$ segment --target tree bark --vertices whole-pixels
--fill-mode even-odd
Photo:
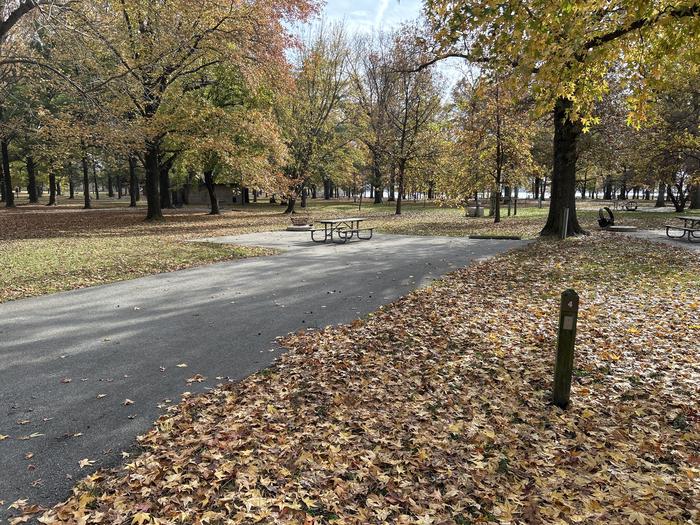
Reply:
[[[156,140],[147,142],[144,154],[145,166],[147,209],[147,213],[146,220],[153,221],[163,220],[162,210],[160,204],[159,185],[159,179],[160,175],[159,164],[159,151],[160,141]]]
[[[56,186],[55,184],[56,178],[54,173],[49,173],[49,201],[47,206],[56,206],[56,192],[55,190]]]
[[[290,196],[287,201],[287,206],[284,213],[287,214],[293,214],[294,212],[295,205],[296,201],[296,197],[294,196]]]
[[[115,197],[114,196],[113,183],[111,174],[108,174],[107,180],[108,192],[108,196],[111,198]]]
[[[129,155],[128,161],[129,165],[129,186],[130,202],[129,207],[136,207],[138,198],[139,189],[137,177],[136,172],[136,159],[133,155]]]
[[[396,166],[392,163],[390,174],[389,186],[388,191],[388,202],[394,202],[396,199],[396,193],[395,189],[396,181]]]
[[[569,213],[567,228],[567,235],[571,236],[586,233],[580,225],[577,219],[575,203],[576,181],[577,143],[582,130],[580,123],[570,121],[570,112],[573,105],[571,101],[560,97],[556,102],[554,112],[554,119],[555,129],[553,145],[553,167],[551,187],[551,196],[548,217],[546,224],[541,232],[542,236],[553,235],[561,235],[564,210],[568,207]]]
[[[402,211],[402,206],[404,191],[405,160],[400,160],[398,164],[398,172],[397,176],[398,180],[398,193],[396,199],[396,208],[395,215],[401,215]]]
[[[72,176],[69,175],[68,179],[69,185],[69,199],[74,199],[75,197],[75,185]]]
[[[4,186],[6,207],[9,208],[15,207],[14,198],[14,189],[12,183],[10,168],[9,151],[7,138],[0,141],[0,146],[2,154],[2,162],[3,180]]]
[[[26,159],[26,163],[28,178],[28,189],[29,203],[33,204],[38,202],[36,178],[36,166],[32,156],[30,154]]]
[[[219,210],[218,200],[215,193],[214,180],[213,172],[210,170],[204,171],[204,177],[205,185],[207,189],[209,195],[211,208],[210,213],[212,215],[216,215],[220,214],[220,208]]]
[[[93,158],[92,164],[93,182],[94,182],[95,196],[96,200],[100,200],[99,192],[97,176],[96,171],[96,162]]]
[[[690,190],[690,209],[700,209],[700,184],[695,184]]]
[[[88,160],[84,155],[81,161],[82,165],[83,177],[83,183],[84,205],[84,209],[90,209],[91,205],[89,185],[90,184],[89,177]]]
[[[612,184],[610,180],[606,180],[605,184],[604,185],[604,197],[603,195],[604,200],[612,200],[613,196],[613,188]]]
[[[657,199],[655,205],[656,208],[665,207],[666,195],[666,184],[663,182],[659,182]]]
[[[302,187],[301,194],[301,201],[300,205],[302,209],[307,207],[307,189],[306,187]]]

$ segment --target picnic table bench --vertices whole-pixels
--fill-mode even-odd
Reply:
[[[356,236],[358,240],[371,240],[373,233],[373,228],[362,228],[361,225],[365,218],[353,218],[329,219],[316,221],[325,227],[311,230],[311,235],[312,241],[319,243],[332,242],[339,242],[344,243]],[[322,238],[317,239],[314,234],[320,235],[323,232]],[[369,232],[369,236],[363,236],[364,232]]]
[[[700,216],[679,216],[674,218],[683,222],[682,226],[678,223],[665,225],[666,229],[666,234],[669,238],[676,239],[682,239],[687,236],[688,242],[693,242],[695,239],[700,240]],[[676,234],[671,234],[672,230],[674,232],[681,232],[680,235]]]

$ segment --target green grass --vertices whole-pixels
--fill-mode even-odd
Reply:
[[[26,297],[102,284],[227,260],[267,254],[272,251],[258,248],[206,243],[181,243],[158,239],[146,241],[138,237],[71,238],[33,239],[0,243],[3,252],[2,259],[5,271],[0,274],[0,302]]]

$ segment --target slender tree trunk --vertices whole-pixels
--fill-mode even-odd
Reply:
[[[209,170],[204,172],[204,177],[205,185],[207,189],[209,195],[211,208],[210,213],[212,215],[216,215],[220,214],[218,202],[215,191],[213,171]]]
[[[123,190],[122,186],[123,182],[121,176],[122,175],[117,175],[116,178],[117,198],[121,199],[123,195]]]
[[[26,157],[26,163],[28,178],[28,189],[29,203],[33,204],[38,202],[37,188],[36,179],[36,166],[32,156],[31,155]]]
[[[564,211],[567,207],[569,211],[567,229],[567,235],[575,235],[585,233],[577,219],[575,203],[576,181],[577,142],[581,132],[581,124],[570,121],[569,114],[573,105],[571,101],[560,97],[556,102],[554,112],[554,118],[555,130],[553,146],[553,166],[550,204],[547,222],[540,235],[561,235]]]
[[[6,207],[9,208],[15,207],[14,198],[14,189],[12,183],[10,168],[10,164],[8,143],[7,139],[2,139],[0,142],[1,153],[2,157],[2,166],[5,197]]]
[[[146,143],[145,156],[145,168],[147,208],[147,215],[146,220],[153,221],[162,220],[163,218],[160,202],[159,187],[159,179],[160,175],[159,164],[159,151],[160,141],[150,141]]]
[[[75,198],[75,184],[71,175],[70,174],[68,178],[69,188],[69,199],[71,199],[71,200]]]
[[[47,206],[56,206],[56,190],[55,192],[56,184],[55,186],[56,179],[55,175],[52,171],[49,175],[49,201]]]
[[[84,205],[84,209],[91,209],[91,203],[89,185],[90,184],[89,177],[89,171],[87,157],[84,155],[81,161],[82,165],[83,177],[83,183]]]
[[[136,159],[133,155],[129,155],[128,159],[129,169],[129,188],[130,202],[129,207],[136,207],[138,198],[139,191],[139,187],[136,172]]]
[[[405,160],[401,159],[398,164],[398,172],[397,176],[398,180],[398,194],[396,200],[396,208],[395,215],[401,215],[402,211],[402,204],[404,196],[404,190]]]
[[[503,153],[501,127],[500,94],[499,84],[496,83],[496,138],[496,184],[494,189],[495,199],[495,206],[494,223],[499,223],[501,220],[501,187],[502,179]]]
[[[324,185],[324,200],[330,200],[331,196],[331,183],[330,179],[324,179],[323,183]]]
[[[108,197],[113,198],[114,196],[113,186],[113,182],[111,174],[108,174],[107,180],[108,192]]]
[[[61,183],[59,179],[57,179],[56,182],[56,192],[57,196],[61,196],[62,194],[62,188]]]
[[[96,200],[100,200],[99,192],[97,176],[96,171],[96,163],[94,159],[93,158],[92,167],[93,179],[95,192],[95,196]]]

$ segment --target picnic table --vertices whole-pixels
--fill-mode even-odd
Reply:
[[[373,228],[362,228],[361,223],[366,219],[355,217],[351,218],[325,219],[316,221],[324,227],[311,230],[311,235],[312,241],[319,243],[332,242],[340,242],[344,243],[356,236],[360,240],[368,240],[372,238]],[[323,232],[322,238],[317,239],[314,234],[320,234]],[[369,236],[362,236],[365,232],[369,232]]]
[[[683,222],[682,227],[679,223],[673,224],[666,224],[666,234],[669,238],[678,239],[682,239],[687,236],[688,241],[691,242],[696,239],[700,240],[700,216],[679,216],[674,218]],[[681,232],[680,235],[676,234],[671,234],[672,230],[674,232]]]

